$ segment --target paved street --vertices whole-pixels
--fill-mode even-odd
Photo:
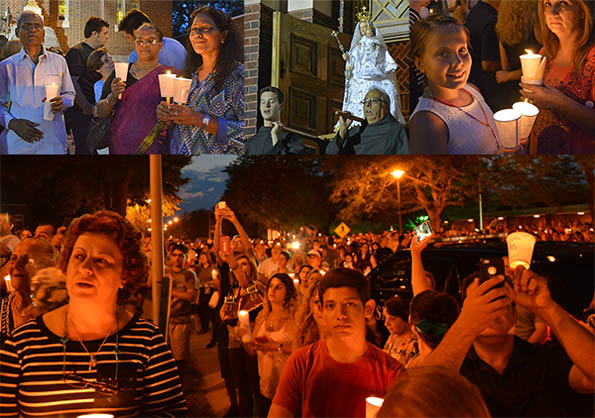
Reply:
[[[202,386],[205,391],[205,396],[215,414],[214,416],[219,417],[226,413],[230,406],[224,382],[220,374],[216,347],[208,349],[205,348],[211,337],[210,333],[198,335],[193,330],[190,340],[190,349],[193,366],[202,376]]]

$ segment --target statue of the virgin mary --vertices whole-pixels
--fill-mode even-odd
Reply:
[[[346,73],[345,90],[342,110],[364,118],[362,101],[372,87],[379,88],[389,95],[391,101],[390,106],[390,112],[400,123],[406,124],[401,111],[400,100],[395,71],[398,67],[396,63],[388,51],[382,36],[372,23],[370,14],[364,9],[358,15],[359,21],[356,27],[349,52],[344,53],[343,57],[346,61]]]

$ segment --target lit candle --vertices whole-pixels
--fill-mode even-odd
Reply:
[[[300,283],[299,279],[295,278],[296,279],[293,279],[294,286],[297,288],[298,287]]]
[[[44,112],[43,116],[44,120],[53,120],[55,114],[51,110],[51,105],[50,100],[58,96],[59,85],[55,82],[45,84],[46,101],[44,104]]]
[[[58,96],[58,93],[59,87],[57,83],[51,82],[53,83],[47,84],[45,85],[46,95],[46,100],[50,100]]]
[[[211,273],[212,279],[216,279],[217,277],[217,271],[216,269],[212,269]]]
[[[179,104],[186,104],[192,80],[187,78],[178,77],[174,79],[173,85],[174,89],[173,94],[174,101]]]
[[[534,54],[531,50],[526,50],[527,54],[524,54],[520,56],[521,65],[522,69],[522,76],[521,81],[525,83],[541,85],[543,80],[543,73],[545,69],[545,59],[542,55],[538,54]]]
[[[120,79],[125,82],[127,79],[128,70],[129,64],[128,62],[114,62],[115,72],[115,77]],[[121,94],[120,93],[119,98],[121,98]]]
[[[174,79],[176,78],[175,74],[171,74],[169,71],[164,74],[159,74],[158,76],[160,88],[161,96],[165,98],[169,102],[174,95]]]
[[[12,292],[14,289],[11,282],[11,277],[12,276],[8,275],[4,277],[5,282],[6,286],[8,292]]]
[[[114,418],[114,415],[110,414],[106,414],[98,413],[96,414],[90,414],[80,415],[76,417],[78,418]]]
[[[380,410],[383,404],[383,400],[382,398],[370,396],[366,398],[366,415],[365,413],[366,418],[375,418]]]
[[[499,111],[494,114],[494,119],[496,123],[502,147],[507,150],[513,150],[519,147],[519,121],[522,115],[518,110],[510,109],[505,109]]]
[[[244,310],[240,310],[238,314],[238,320],[240,328],[241,328],[247,331],[241,338],[244,343],[249,342],[252,340],[250,323],[249,316],[249,312]]]
[[[539,109],[531,103],[525,102],[517,102],[513,104],[513,109],[519,111],[522,116],[520,121],[519,136],[520,140],[526,140],[529,136],[536,118],[539,113]]]

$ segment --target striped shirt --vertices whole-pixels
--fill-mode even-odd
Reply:
[[[108,413],[118,416],[185,416],[187,412],[176,364],[159,330],[149,321],[135,317],[117,334],[118,344],[118,354],[116,354],[116,334],[110,336],[96,356],[97,365],[90,370],[90,356],[79,341],[67,341],[64,345],[61,338],[50,331],[43,322],[42,318],[38,317],[15,329],[10,337],[4,338],[0,347],[0,416],[75,416],[92,413]],[[93,353],[99,349],[102,340],[84,341],[87,350]]]
[[[14,298],[14,293],[11,293],[9,296],[5,297],[0,300],[0,333],[4,339],[4,336],[9,334],[13,326],[12,321],[11,307],[13,298]]]

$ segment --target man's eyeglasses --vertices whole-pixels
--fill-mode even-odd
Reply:
[[[199,27],[191,28],[189,32],[190,35],[196,36],[206,34],[211,32],[216,29],[215,28],[210,26],[202,26],[204,27]]]
[[[386,103],[386,101],[382,99],[376,98],[368,98],[370,99],[365,99],[360,102],[361,104],[365,106],[368,105],[373,105],[379,103]]]
[[[153,38],[151,39],[144,40],[140,39],[136,39],[135,41],[136,45],[143,46],[147,45],[152,46],[158,43],[159,41],[156,39]]]
[[[28,24],[23,24],[18,28],[25,31],[30,32],[32,29],[39,30],[43,29],[43,25],[38,23],[30,24],[32,23],[26,23]]]

